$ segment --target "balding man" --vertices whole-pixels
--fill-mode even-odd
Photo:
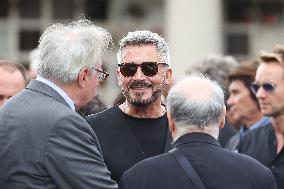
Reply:
[[[217,140],[219,131],[224,125],[226,111],[224,101],[224,94],[219,84],[202,76],[191,76],[182,80],[170,89],[167,101],[167,113],[169,125],[174,141],[175,150],[143,161],[137,164],[123,175],[120,182],[120,187],[130,189],[155,189],[159,188],[168,189],[172,189],[176,188],[181,189],[196,188],[196,180],[193,179],[192,175],[188,175],[178,162],[178,158],[175,157],[176,153],[180,153],[186,162],[190,162],[198,175],[205,188],[216,189],[240,189],[255,189],[264,188],[269,189],[276,188],[274,180],[271,171],[252,158],[228,151],[222,148]],[[188,167],[183,167],[188,171]],[[194,171],[190,170],[190,174]]]
[[[13,63],[7,60],[0,60],[0,107],[11,97],[15,95],[25,88],[26,85],[28,80],[27,77],[27,72],[23,66],[19,64]]]

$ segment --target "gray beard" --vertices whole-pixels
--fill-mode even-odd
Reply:
[[[128,90],[123,89],[122,92],[126,99],[128,103],[133,105],[136,106],[142,107],[147,106],[154,102],[155,101],[161,96],[162,92],[162,90],[160,89],[157,90],[153,92],[153,93],[150,98],[145,99],[141,99],[142,93],[135,93],[136,98],[132,98]]]
[[[165,84],[164,78],[162,84],[160,84],[152,85],[153,89],[153,93],[150,98],[144,99],[144,100],[140,98],[142,97],[143,93],[135,93],[135,96],[137,97],[132,98],[129,91],[129,88],[126,89],[122,88],[122,92],[126,99],[128,103],[133,105],[136,106],[140,107],[144,107],[149,105],[155,101],[162,96],[162,92],[165,88]]]

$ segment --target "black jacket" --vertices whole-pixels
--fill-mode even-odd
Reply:
[[[174,146],[184,153],[193,166],[203,182],[208,189],[272,189],[276,188],[271,171],[255,160],[246,156],[228,151],[220,147],[219,142],[209,135],[202,133],[193,133],[184,135],[175,142]],[[168,153],[167,153],[141,161],[129,170],[125,172],[121,179],[119,188],[124,189],[188,189],[193,188],[184,171],[173,157]]]
[[[273,128],[271,124],[268,124],[249,131],[246,133],[240,142],[238,149],[239,153],[247,155],[254,158],[267,167],[271,170],[273,174],[278,188],[280,189],[284,188],[284,148],[277,154],[275,130]]]

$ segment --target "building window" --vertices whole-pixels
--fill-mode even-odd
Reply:
[[[248,23],[252,22],[271,23],[279,23],[283,16],[283,8],[284,4],[282,0],[272,0],[274,1],[268,0],[228,0],[224,1],[224,10],[227,21],[233,23]]]
[[[240,33],[242,34],[227,34],[226,37],[226,53],[232,55],[245,55],[249,54],[249,39],[247,34],[246,34]]]
[[[265,24],[271,24],[280,23],[283,16],[282,6],[282,2],[274,1],[276,2],[270,1],[272,2],[263,2],[259,3],[259,9],[261,22]]]
[[[53,0],[53,13],[54,19],[62,19],[64,20],[73,19],[74,16],[74,12],[75,8],[74,0]]]
[[[18,5],[20,17],[25,18],[39,18],[40,16],[41,5],[40,4],[41,1],[39,0],[19,0],[18,3]]]
[[[96,20],[97,19],[102,20],[106,20],[108,15],[109,1],[107,0],[86,0],[85,8],[86,10],[86,15],[88,19],[92,19]]]
[[[226,0],[225,3],[224,11],[228,22],[251,22],[253,18],[252,15],[253,14],[252,7],[252,3],[247,0]]]
[[[9,6],[8,5],[8,0],[1,0],[0,3],[0,18],[6,18],[8,15]]]
[[[31,50],[37,47],[38,46],[38,42],[40,37],[40,32],[38,31],[20,31],[20,50],[24,51]]]

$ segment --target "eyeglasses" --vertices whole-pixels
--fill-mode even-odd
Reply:
[[[158,72],[158,65],[160,64],[165,65],[169,65],[165,63],[151,62],[144,62],[141,64],[136,64],[132,62],[133,63],[122,63],[117,66],[121,69],[120,70],[121,74],[126,77],[133,77],[136,73],[139,66],[141,69],[141,70],[145,76],[151,77],[157,74]]]
[[[98,72],[99,72],[98,75],[98,80],[102,82],[106,80],[109,75],[110,74],[104,71],[100,70],[99,70],[93,67],[92,68],[92,69]]]
[[[276,84],[270,83],[265,83],[261,85],[260,85],[256,83],[252,83],[250,87],[253,93],[256,94],[261,87],[262,87],[265,92],[271,92],[275,90]]]

